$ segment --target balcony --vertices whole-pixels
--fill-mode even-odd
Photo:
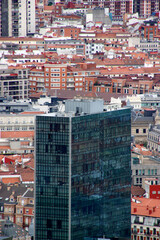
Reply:
[[[71,83],[70,82],[74,83],[74,79],[67,79],[67,83]]]

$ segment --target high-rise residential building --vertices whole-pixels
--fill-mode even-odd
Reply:
[[[1,30],[1,36],[17,36],[24,37],[28,35],[36,33],[35,32],[35,0],[2,0],[1,3],[1,21],[2,25]]]
[[[101,7],[109,8],[109,10],[112,15],[113,19],[122,19],[123,15],[123,14],[128,13],[132,14],[133,12],[133,0],[80,0],[82,1],[77,0],[73,0],[72,3],[81,3],[79,2],[86,4],[94,6]],[[66,0],[61,0],[58,2],[65,3],[70,2]]]
[[[65,102],[65,112],[61,113],[59,112],[46,115],[37,116],[36,121],[36,168],[35,172],[36,176],[35,191],[35,240],[47,240],[51,239],[58,240],[91,240],[106,237],[128,237],[130,240],[130,207],[131,203],[130,196],[131,172],[130,163],[130,147],[131,125],[131,118],[130,109],[123,109],[107,112],[103,110],[103,101],[100,99],[72,99]]]
[[[153,14],[154,13],[158,13],[160,10],[160,1],[158,0],[134,0],[133,3],[133,9],[134,13],[138,12],[140,16],[147,17]]]

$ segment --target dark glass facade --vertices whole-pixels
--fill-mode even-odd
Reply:
[[[125,109],[116,111],[97,113],[99,114],[89,114],[84,116],[66,117],[37,116],[36,123],[36,171],[35,232],[35,239],[38,240],[44,239],[62,240],[80,240],[91,239],[101,237],[130,237],[130,186],[131,182],[130,155],[130,144],[131,128],[130,109]]]

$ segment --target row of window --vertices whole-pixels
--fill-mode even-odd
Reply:
[[[28,123],[33,124],[33,120],[30,120],[30,122],[28,122],[24,120],[22,121],[24,122],[20,122],[16,120],[11,122],[12,121],[8,120],[7,124],[23,124],[21,123],[25,124]],[[6,122],[2,120],[0,120],[0,124],[6,124]]]
[[[50,68],[50,71],[53,72],[60,72],[60,68]],[[47,71],[45,72],[49,72],[49,68],[44,69]],[[65,68],[62,68],[62,71],[65,72]]]
[[[138,169],[140,170],[135,170],[135,175],[151,175],[157,175],[157,169],[148,169],[148,170],[147,174],[146,173],[147,170],[143,169]]]
[[[11,130],[16,131],[17,131],[21,130],[19,131],[24,130],[34,130],[34,126],[30,126],[32,127],[1,127],[0,130],[3,131],[13,131]]]
[[[140,131],[140,129],[136,129],[136,133],[137,135]],[[146,133],[146,129],[143,129],[143,133],[145,134]]]
[[[159,142],[159,136],[154,136],[150,134],[148,135],[148,139],[153,140],[157,142]]]
[[[135,227],[134,225],[133,229],[133,233],[135,233],[136,234],[138,231],[139,230],[139,232],[143,234],[144,233],[148,234],[149,236],[152,232],[153,235],[157,235],[159,233],[156,228],[151,229],[148,227],[145,229],[143,229],[143,226],[140,226],[140,227],[138,230],[136,225]],[[134,238],[134,239],[138,239],[136,238],[135,237],[138,237],[136,236],[135,236]],[[140,236],[140,239],[143,239],[143,237],[141,238]]]

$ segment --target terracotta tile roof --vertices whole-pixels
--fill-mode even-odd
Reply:
[[[27,111],[29,112],[25,111],[27,112],[22,112],[19,114],[26,115],[30,115],[28,114],[35,115],[40,114],[44,114],[44,112],[42,111]]]
[[[34,137],[34,131],[1,131],[1,138],[23,138]]]
[[[2,177],[2,180],[1,181],[6,184],[14,183],[18,183],[16,182],[20,183],[21,181],[20,182],[20,177],[12,178],[14,177]]]
[[[134,150],[135,152],[137,148],[138,149],[140,153],[141,154],[145,156],[152,156],[152,152],[147,149],[143,146],[136,144],[135,146],[137,147],[132,149]]]
[[[29,161],[25,163],[25,167],[26,166],[33,168],[34,168],[34,158],[32,157]]]
[[[34,171],[32,170],[28,171],[30,170],[26,171],[23,171],[21,174],[22,182],[34,182]]]
[[[108,93],[104,93],[98,92],[97,93],[91,92],[73,91],[67,90],[62,90],[56,89],[58,90],[52,89],[54,90],[48,90],[48,94],[52,96],[55,96],[61,99],[71,99],[77,96],[82,97],[100,98],[104,99],[105,102],[110,102],[111,98],[112,97],[117,98],[121,96],[125,96],[125,94]]]
[[[116,74],[120,74],[131,75],[144,74],[148,73],[148,74],[152,73],[157,74],[155,73],[159,74],[160,72],[158,67],[153,67],[143,68],[145,67],[138,68],[134,68],[133,66],[131,67],[116,67],[108,68],[101,70],[101,74],[106,75]]]
[[[52,47],[57,48],[65,48],[63,49],[70,48],[74,48],[72,47],[76,48],[76,44],[70,44],[72,45],[66,44],[62,45],[62,44],[57,45],[59,44],[54,44],[52,45],[48,45],[48,47],[50,47],[54,48]]]
[[[35,41],[41,41],[45,39],[41,38],[36,38],[22,37],[2,37],[0,38],[0,42],[3,41],[11,41],[9,42],[16,41],[32,41],[30,42]]]
[[[141,198],[133,198],[131,204],[131,214],[134,215],[144,216],[157,217],[159,218],[160,214],[160,199]],[[136,203],[135,201],[136,199]]]
[[[50,6],[44,5],[44,11],[51,11],[55,8],[54,7],[53,5]]]
[[[0,146],[0,150],[9,150],[10,148],[10,146]]]
[[[139,186],[133,186],[132,184],[131,188],[131,192],[132,196],[140,197],[144,195],[145,194],[145,190]]]

